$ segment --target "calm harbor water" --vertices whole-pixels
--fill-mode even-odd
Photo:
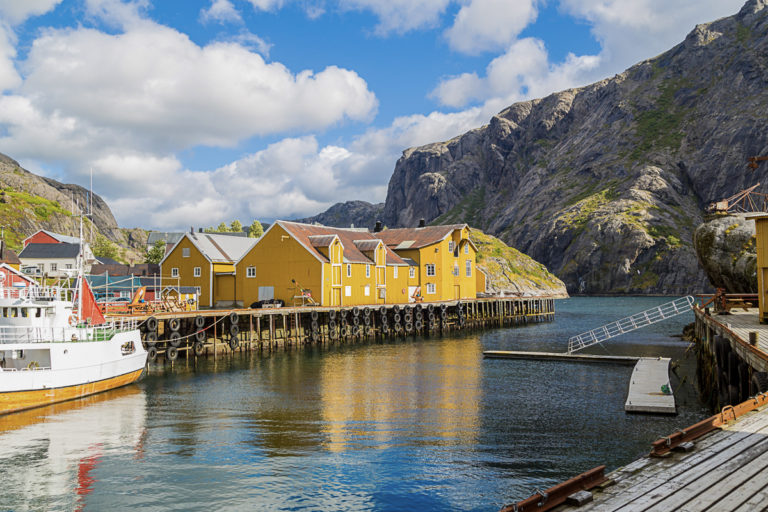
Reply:
[[[341,346],[282,350],[269,354],[247,354],[193,362],[177,361],[174,366],[151,365],[148,377],[138,385],[45,409],[0,418],[0,510],[381,510],[465,510],[492,511],[602,463],[613,469],[649,451],[649,442],[708,416],[694,389],[695,359],[684,354],[687,344],[674,337],[694,318],[690,314],[625,335],[591,351],[597,353],[670,356],[680,361],[679,378],[672,379],[680,414],[669,417],[625,414],[623,408],[631,366],[593,365],[552,362],[483,360],[483,349],[564,351],[569,336],[670,300],[663,298],[576,298],[558,301],[555,322],[441,338],[367,342]]]

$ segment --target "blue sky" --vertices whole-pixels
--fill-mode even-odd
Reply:
[[[679,43],[695,25],[736,13],[742,0],[247,0],[0,0],[0,151],[20,161],[27,169],[66,182],[86,185],[93,169],[95,191],[107,200],[121,226],[157,229],[183,229],[239,219],[243,224],[312,215],[339,201],[358,199],[383,202],[394,165],[404,148],[447,139],[488,122],[490,117],[510,104],[606,78]]]

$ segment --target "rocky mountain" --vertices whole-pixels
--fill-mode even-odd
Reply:
[[[363,201],[349,201],[342,203],[336,203],[324,212],[315,216],[301,219],[296,219],[295,222],[310,223],[319,223],[327,226],[340,227],[349,227],[353,225],[357,227],[365,227],[371,229],[374,227],[377,220],[381,220],[383,213],[384,203],[379,203],[373,204]]]
[[[694,246],[701,265],[713,286],[724,289],[729,293],[757,293],[757,266],[755,221],[747,218],[742,214],[732,214],[715,217],[704,222],[694,231]]]
[[[79,222],[73,215],[80,213],[80,208],[86,211],[89,191],[77,185],[63,184],[52,179],[39,176],[24,169],[14,159],[0,153],[0,217],[4,230],[5,239],[10,247],[15,250],[21,249],[23,239],[40,229],[45,229],[65,235],[77,236],[79,231]],[[121,259],[137,261],[142,260],[147,237],[146,231],[139,229],[120,229],[110,209],[102,198],[94,193],[92,217],[95,237],[99,233],[122,248]],[[90,227],[87,218],[84,230],[86,235],[90,236]]]
[[[746,167],[747,157],[768,153],[768,0],[749,0],[736,15],[696,27],[681,44],[620,74],[585,87],[563,91],[544,98],[514,104],[492,118],[488,124],[448,141],[406,150],[396,164],[389,186],[382,219],[388,226],[413,226],[422,217],[433,223],[462,221],[495,235],[540,261],[564,281],[571,293],[650,293],[681,294],[711,289],[692,247],[693,228],[702,222],[705,206],[759,182],[768,183],[768,164],[753,172]]]

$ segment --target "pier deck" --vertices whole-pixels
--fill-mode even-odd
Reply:
[[[747,363],[756,370],[768,373],[768,325],[759,323],[758,308],[732,309],[729,315],[707,315],[699,309],[694,310],[699,321],[716,332],[720,332],[728,336],[732,349]],[[756,346],[749,346],[749,332],[756,332],[758,337]]]
[[[593,502],[578,507],[564,505],[553,510],[606,511],[624,510],[641,511],[656,511],[685,510],[690,512],[703,510],[744,511],[764,510],[768,502],[768,408],[763,408],[741,417],[729,425],[700,438],[691,452],[674,452],[666,458],[643,457],[607,475],[610,485],[593,493]]]
[[[669,377],[669,366],[672,359],[659,357],[660,358],[641,358],[636,364],[630,379],[628,395],[625,405],[625,412],[638,412],[672,414],[676,414],[675,400],[670,388]],[[667,386],[668,394],[663,391],[663,386]]]

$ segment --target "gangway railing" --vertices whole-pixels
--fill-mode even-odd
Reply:
[[[695,301],[692,296],[686,296],[633,315],[572,337],[568,340],[568,350],[569,354],[610,339],[625,333],[630,332],[690,311]]]

